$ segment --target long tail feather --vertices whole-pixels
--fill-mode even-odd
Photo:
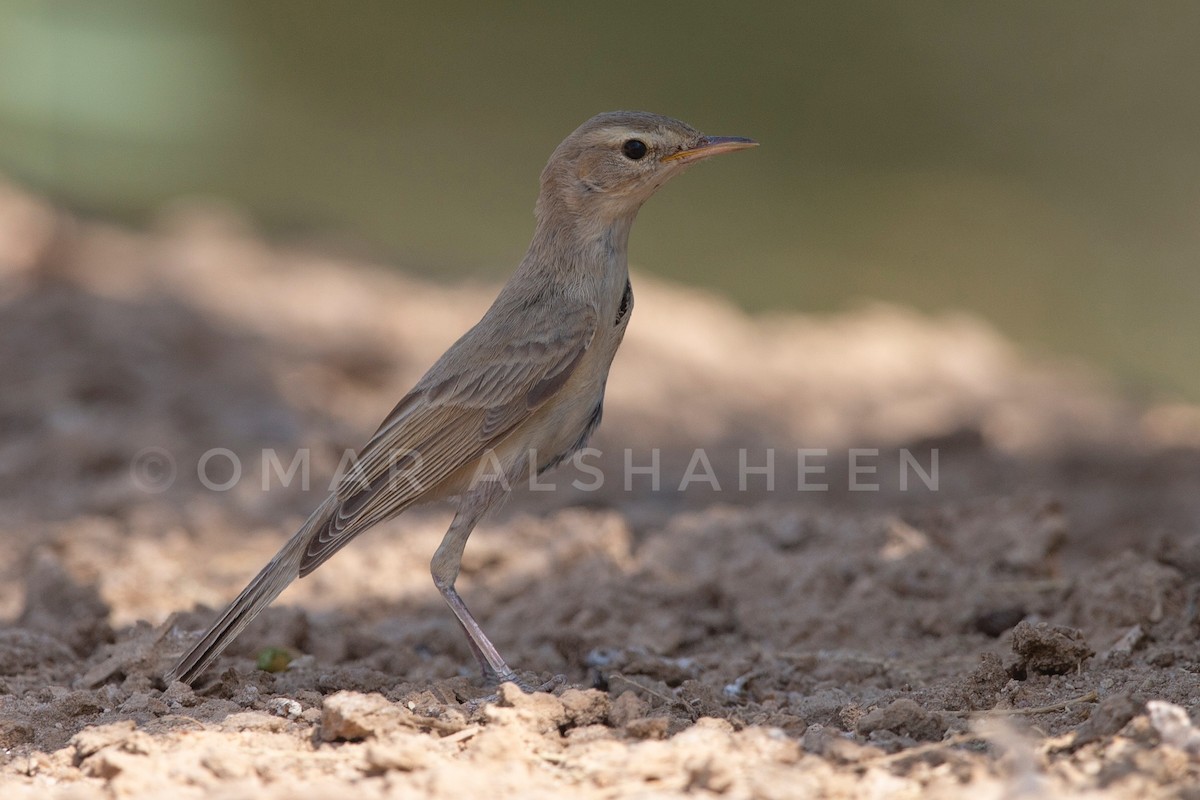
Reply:
[[[313,532],[325,524],[335,505],[335,499],[331,498],[315,511],[300,529],[283,547],[222,613],[204,635],[164,677],[168,683],[177,680],[190,684],[215,660],[243,629],[297,577]]]

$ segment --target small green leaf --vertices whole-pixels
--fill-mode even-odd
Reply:
[[[292,654],[287,649],[276,647],[269,647],[259,652],[256,661],[257,669],[268,672],[277,673],[286,670],[293,658]]]

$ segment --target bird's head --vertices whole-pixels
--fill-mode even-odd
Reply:
[[[669,179],[691,165],[715,155],[757,146],[757,142],[747,138],[706,136],[679,120],[645,112],[619,111],[599,114],[581,125],[556,148],[543,172],[537,211],[540,218],[561,211],[604,223],[632,217],[646,200]]]

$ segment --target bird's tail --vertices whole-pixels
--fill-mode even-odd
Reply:
[[[296,533],[221,614],[204,635],[178,662],[164,677],[167,683],[177,680],[190,684],[213,662],[244,628],[294,580],[299,576],[299,569],[313,532],[325,524],[336,505],[335,498],[331,497],[316,510]]]

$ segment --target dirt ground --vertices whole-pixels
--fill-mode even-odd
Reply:
[[[495,286],[441,286],[312,244],[268,245],[227,212],[175,208],[148,234],[72,219],[9,187],[0,191],[0,615],[0,792],[5,797],[368,797],[973,796],[1200,797],[1200,735],[1188,718],[1199,713],[1200,408],[1137,402],[1084,368],[1019,352],[978,320],[869,305],[844,315],[747,317],[718,299],[635,275],[636,313],[609,383],[607,411],[590,461],[546,476],[553,490],[522,490],[470,540],[460,589],[505,656],[537,681],[566,676],[552,694],[482,687],[465,642],[431,584],[427,563],[450,517],[447,508],[420,509],[370,532],[283,595],[192,689],[159,676],[318,503],[347,448],[357,447],[414,380],[486,307]],[[256,669],[283,650],[295,657],[286,670]],[[301,454],[286,486],[270,459],[287,467]]]

